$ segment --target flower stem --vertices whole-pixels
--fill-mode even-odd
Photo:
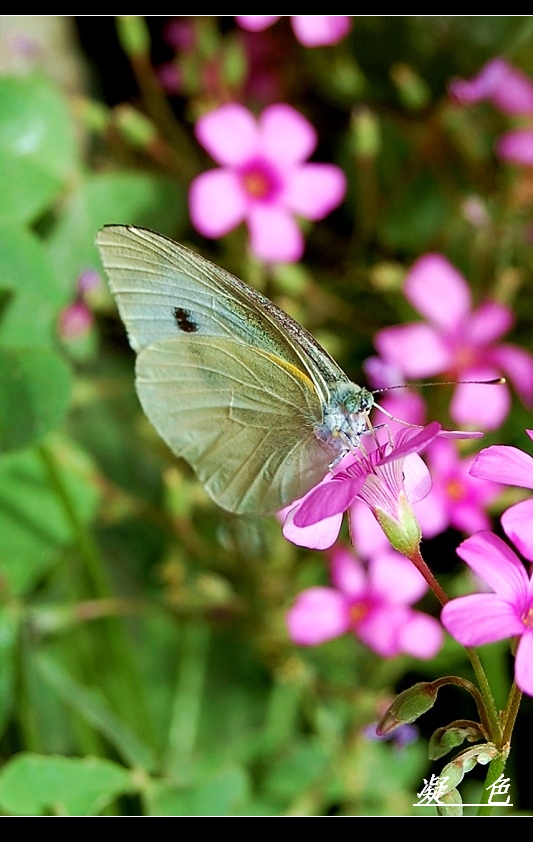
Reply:
[[[411,555],[409,557],[417,569],[421,574],[443,607],[449,600],[449,598],[436,579],[427,565],[422,556],[418,547],[417,550]]]

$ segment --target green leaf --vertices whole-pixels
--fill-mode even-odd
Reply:
[[[85,816],[98,814],[116,797],[135,789],[132,773],[112,761],[96,758],[83,759],[22,753],[9,760],[0,772],[0,804],[5,812],[16,815],[52,815]]]
[[[15,696],[15,659],[19,625],[19,613],[15,608],[1,606],[0,611],[0,736],[3,732],[12,710]]]
[[[123,172],[90,175],[70,197],[64,208],[64,213],[48,240],[50,256],[57,273],[68,286],[84,270],[102,266],[94,243],[97,231],[106,223],[120,223],[135,224],[154,229],[175,237],[186,221],[186,201],[184,187],[167,179],[145,173]]]
[[[165,782],[155,784],[150,790],[148,801],[151,815],[182,816],[222,816],[241,815],[249,795],[249,781],[246,773],[240,766],[232,766],[202,775],[192,787],[178,787]]]
[[[0,226],[0,287],[7,297],[0,313],[0,344],[16,347],[45,347],[51,345],[55,335],[55,327],[59,311],[74,294],[76,276],[66,279],[62,289],[54,272],[41,240],[21,226],[4,224]]]
[[[68,177],[75,168],[77,160],[77,146],[73,122],[63,94],[51,81],[41,76],[5,76],[0,78],[0,221],[31,221],[41,214],[60,193]]]
[[[72,528],[55,489],[50,486],[50,479],[38,451],[27,450],[4,455],[0,459],[0,576],[5,591],[11,595],[21,595],[31,589],[59,558],[65,546],[74,540]],[[98,493],[91,481],[89,473],[63,452],[60,466],[62,477],[79,517],[85,520],[92,518],[98,501]]]
[[[24,448],[37,442],[58,425],[66,412],[71,394],[71,373],[69,367],[61,357],[51,350],[35,349],[16,349],[0,348],[0,394],[2,398],[0,405],[0,448],[3,452]]]
[[[127,762],[148,771],[156,768],[156,759],[151,747],[142,742],[92,691],[88,690],[76,681],[56,662],[45,656],[40,656],[39,661],[40,670],[47,681],[70,706],[77,711],[94,727],[107,738]]]

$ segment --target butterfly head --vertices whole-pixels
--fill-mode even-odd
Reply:
[[[322,422],[316,430],[317,437],[327,443],[337,454],[341,455],[359,445],[360,437],[369,431],[369,424],[368,415],[374,404],[373,393],[348,381],[336,383],[330,390],[330,399],[324,410]]]

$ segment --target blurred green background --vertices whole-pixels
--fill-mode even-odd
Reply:
[[[208,108],[230,98],[260,109],[265,103],[251,85],[250,35],[237,28],[232,17],[189,17],[195,45],[179,54],[181,89],[169,94],[159,85],[156,69],[176,55],[166,39],[169,18],[2,16],[0,20],[0,809],[6,815],[435,815],[435,811],[412,809],[425,778],[439,769],[427,759],[427,739],[436,726],[473,714],[463,696],[449,688],[419,724],[420,738],[403,749],[365,736],[398,690],[451,672],[471,677],[461,649],[450,641],[430,664],[402,658],[383,662],[352,637],[304,651],[290,643],[283,617],[299,589],[328,579],[325,556],[286,543],[275,519],[236,518],[216,508],[184,463],[178,463],[143,416],[134,393],[134,358],[104,279],[83,297],[84,330],[69,335],[60,321],[80,298],[76,285],[83,272],[101,270],[93,239],[103,223],[134,223],[183,241],[262,289],[315,334],[353,379],[362,383],[361,367],[378,328],[414,317],[399,288],[410,262],[427,251],[442,251],[470,279],[475,300],[490,292],[514,308],[517,321],[511,340],[532,351],[533,172],[500,163],[492,145],[510,121],[486,103],[466,109],[449,100],[447,86],[454,77],[470,77],[493,56],[502,55],[533,77],[533,17],[354,17],[352,33],[336,47],[305,49],[283,20],[271,34],[270,52],[261,67],[271,74],[276,96],[300,109],[319,132],[316,160],[336,162],[348,176],[349,192],[341,208],[310,228],[303,262],[266,272],[246,255],[244,229],[215,243],[201,239],[188,223],[187,190],[192,177],[213,165],[194,139],[194,120]],[[509,767],[515,813],[533,811],[527,760],[533,703],[524,699]],[[442,580],[460,591],[462,570],[454,551],[463,535],[450,531],[427,543],[424,554]],[[533,426],[528,412],[518,402],[504,428],[483,441],[524,445],[524,428]],[[505,645],[482,652],[489,676],[506,691],[512,665]],[[444,388],[427,394],[431,416],[446,424],[449,395]],[[477,801],[483,776],[473,772],[462,787],[464,800]],[[436,602],[428,597],[423,609],[437,614]]]

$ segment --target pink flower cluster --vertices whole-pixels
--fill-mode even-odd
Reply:
[[[449,89],[452,96],[460,103],[470,105],[485,100],[490,102],[504,114],[514,117],[526,117],[533,118],[533,81],[521,71],[502,58],[498,57],[488,62],[471,80],[458,79],[451,82]],[[526,166],[533,166],[533,127],[527,125],[507,132],[498,138],[496,145],[496,152],[504,160]]]
[[[394,657],[404,653],[422,659],[432,658],[441,647],[443,636],[440,624],[433,618],[410,607],[423,596],[428,588],[421,575],[407,559],[389,548],[379,552],[370,559],[366,567],[354,556],[345,549],[339,548],[331,552],[331,575],[332,587],[322,586],[312,587],[300,593],[286,616],[290,636],[296,644],[310,646],[317,645],[347,633],[353,633],[366,645],[382,657]]]
[[[317,143],[317,134],[312,125],[295,109],[283,103],[266,106],[258,119],[245,107],[237,103],[228,103],[201,117],[195,125],[196,137],[220,167],[198,175],[191,184],[189,198],[191,220],[198,231],[206,237],[217,238],[228,233],[244,221],[249,229],[251,252],[265,262],[295,262],[302,257],[304,246],[303,236],[295,215],[314,221],[322,219],[343,200],[346,189],[346,179],[341,169],[333,164],[307,162]]]
[[[470,288],[464,277],[442,254],[427,254],[417,260],[407,274],[404,284],[404,293],[408,301],[427,320],[386,328],[378,332],[374,343],[385,364],[394,367],[408,379],[425,378],[443,374],[450,380],[490,380],[504,375],[511,381],[524,403],[531,405],[533,401],[533,357],[523,349],[511,344],[498,342],[514,323],[512,311],[502,303],[489,299],[474,308]],[[490,430],[499,427],[510,410],[510,394],[507,386],[458,384],[455,388],[449,414],[456,423]]]
[[[443,608],[441,619],[448,632],[465,646],[478,646],[511,637],[518,639],[515,660],[515,681],[520,690],[533,696],[533,572],[528,575],[521,560],[502,539],[490,532],[482,531],[463,541],[457,552],[473,571],[492,589],[491,593],[472,594],[452,600]],[[506,446],[492,446],[480,452],[471,470],[475,476],[495,482],[533,489],[533,457],[514,447]],[[506,535],[529,562],[533,561],[533,536],[531,528],[533,513],[533,499],[529,498],[512,506],[502,515],[501,522]],[[528,435],[533,441],[533,430],[527,430]]]
[[[305,47],[316,47],[336,44],[346,36],[351,28],[351,16],[337,15],[333,16],[323,15],[290,16],[291,25],[297,40]],[[277,22],[283,16],[271,15],[242,15],[234,17],[241,28],[256,32],[262,31]]]

